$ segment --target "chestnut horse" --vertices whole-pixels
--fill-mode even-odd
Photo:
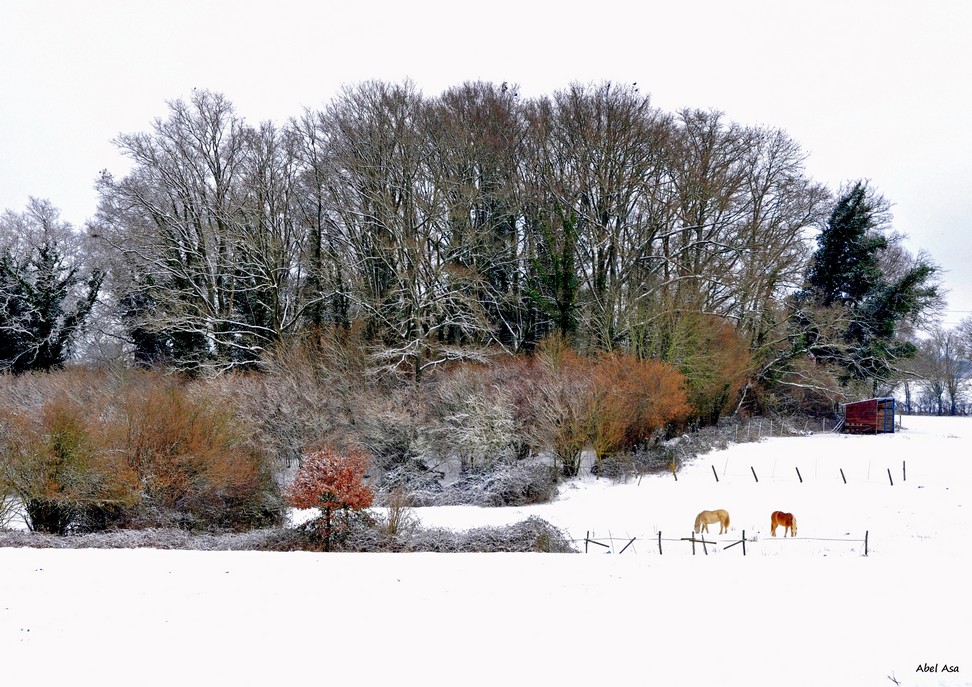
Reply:
[[[779,511],[774,511],[771,516],[771,522],[772,536],[776,537],[776,530],[778,526],[784,526],[784,537],[789,530],[790,536],[796,536],[797,532],[797,521],[793,514]]]
[[[694,529],[695,533],[704,532],[708,532],[708,524],[720,523],[720,534],[728,531],[729,525],[729,515],[727,511],[722,509],[711,511],[703,511],[699,513],[695,521]]]

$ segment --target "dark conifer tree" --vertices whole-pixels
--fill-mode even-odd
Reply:
[[[75,297],[75,291],[84,281],[77,268],[66,263],[62,250],[54,241],[44,240],[26,260],[17,261],[9,252],[0,259],[0,368],[16,372],[32,370],[48,370],[61,367],[71,352],[71,346],[91,311],[101,285],[103,275],[97,271],[92,273],[79,296]]]
[[[869,193],[865,183],[857,182],[839,198],[818,241],[818,249],[814,255],[808,272],[807,283],[812,299],[826,308],[834,304],[856,305],[880,285],[882,278],[878,252],[887,246],[887,239],[877,232],[879,217],[883,210],[883,204]]]
[[[818,248],[808,268],[806,287],[795,298],[796,350],[809,352],[819,361],[838,364],[845,372],[840,381],[872,380],[875,386],[890,377],[900,361],[914,356],[916,349],[909,343],[896,339],[899,323],[906,320],[916,320],[931,307],[939,295],[935,279],[939,268],[921,255],[898,275],[887,274],[882,268],[882,252],[889,248],[889,241],[880,231],[884,222],[888,204],[870,191],[865,183],[857,182],[839,198],[818,241]],[[814,308],[826,310],[843,309],[842,317],[823,317],[828,322],[842,322],[837,331],[823,334],[817,324],[821,318],[813,313]]]

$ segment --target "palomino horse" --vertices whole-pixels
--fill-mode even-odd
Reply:
[[[791,536],[796,536],[797,532],[797,521],[793,514],[779,511],[774,511],[771,516],[771,522],[772,536],[776,537],[776,530],[778,526],[784,526],[784,536],[789,532]]]
[[[704,532],[708,532],[708,524],[720,523],[720,534],[728,531],[729,525],[729,515],[727,511],[723,509],[710,511],[706,510],[699,513],[695,521],[695,525],[694,529],[695,533]]]

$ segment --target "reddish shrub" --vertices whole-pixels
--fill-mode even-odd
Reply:
[[[300,509],[320,508],[322,515],[318,522],[324,541],[324,551],[330,550],[330,539],[334,530],[333,515],[342,510],[346,515],[352,511],[356,511],[369,507],[373,501],[373,492],[362,480],[370,462],[364,454],[354,450],[339,454],[331,448],[324,448],[305,457],[294,480],[285,493],[285,499],[292,507]]]

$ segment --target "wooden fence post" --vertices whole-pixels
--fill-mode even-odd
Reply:
[[[891,474],[890,468],[887,468],[887,472],[891,486],[893,486],[893,480]]]
[[[590,531],[587,531],[585,538],[585,554],[588,553],[588,544],[590,535]]]
[[[800,483],[803,483],[802,476],[800,473],[799,468],[797,467],[795,467]]]
[[[662,535],[661,531],[659,531],[658,536],[658,542],[659,554],[662,555]]]
[[[716,481],[717,483],[719,482],[719,478],[715,468],[714,465],[711,465],[712,470]]]
[[[840,473],[844,483],[845,485],[847,482],[847,481],[842,468],[840,469]]]
[[[902,472],[903,480],[901,481],[906,481],[906,463],[903,459],[902,464]]]
[[[864,539],[865,547],[865,556],[868,556],[868,537],[869,533],[867,530],[865,533],[865,541]]]
[[[692,556],[696,555],[695,544],[696,541],[694,535],[694,530],[693,532],[690,539],[692,548]]]
[[[742,532],[742,548],[743,554],[745,557],[746,553],[746,534],[744,529]]]
[[[758,478],[756,474],[755,470],[753,466],[751,466],[751,470],[755,480],[758,484]]]

